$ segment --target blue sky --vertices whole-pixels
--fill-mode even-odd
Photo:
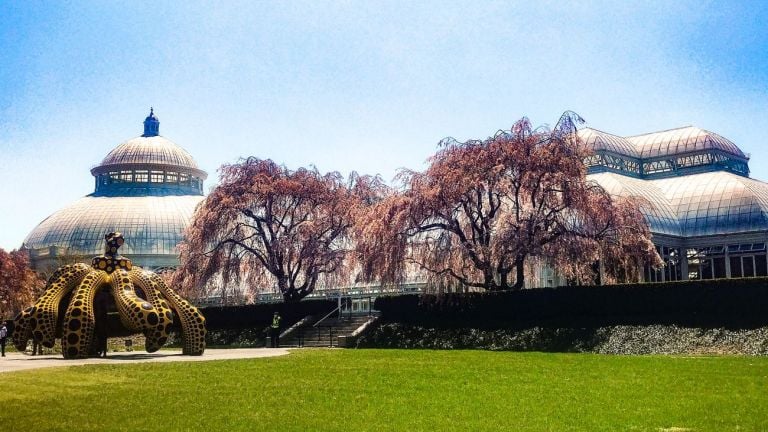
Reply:
[[[210,176],[206,186],[214,184],[218,166],[251,155],[276,160],[293,168],[313,164],[323,171],[377,173],[390,180],[400,167],[420,169],[442,137],[483,138],[527,115],[534,124],[554,123],[564,110],[575,110],[593,127],[624,136],[694,124],[729,138],[752,156],[752,177],[768,181],[768,150],[764,150],[768,103],[768,2],[445,2],[232,2],[31,2],[0,0],[0,189],[3,205],[0,214],[0,247],[13,250],[43,218],[94,189],[90,171],[116,144],[141,134],[143,119],[152,105],[161,121],[161,133],[189,151]]]

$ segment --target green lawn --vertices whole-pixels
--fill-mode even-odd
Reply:
[[[768,358],[738,357],[648,357],[468,351],[370,350],[303,350],[278,358],[207,362],[82,366],[0,374],[0,425],[3,431],[46,430],[266,430],[291,431],[337,430],[352,431],[374,430],[431,431],[455,430],[566,431],[664,431],[768,431]]]

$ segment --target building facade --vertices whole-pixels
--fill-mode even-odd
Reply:
[[[691,126],[629,137],[621,137],[590,128],[580,129],[579,134],[586,145],[595,152],[587,161],[589,177],[613,195],[641,197],[645,202],[641,208],[653,235],[653,241],[665,264],[664,268],[656,270],[645,267],[644,281],[674,281],[678,280],[768,276],[766,245],[768,241],[768,184],[749,177],[749,157],[728,139],[706,130]]]
[[[644,268],[643,281],[663,281],[768,276],[768,184],[749,177],[749,157],[731,141],[713,132],[691,126],[629,137],[623,137],[590,128],[580,129],[579,136],[594,153],[587,159],[588,177],[614,195],[640,197],[644,202],[642,209],[665,267],[661,269]],[[83,260],[102,253],[104,234],[113,231],[122,231],[126,240],[123,252],[138,265],[155,270],[179,266],[178,245],[196,207],[203,198],[203,183],[207,176],[187,151],[159,134],[159,121],[152,110],[144,122],[144,133],[115,147],[92,171],[95,191],[44,219],[25,239],[23,247],[29,251],[33,267],[42,274],[70,262]],[[528,279],[527,286],[555,286],[565,283],[554,269],[540,265]]]
[[[177,267],[179,263],[179,252],[177,248],[197,206],[203,198],[203,183],[207,176],[187,151],[159,134],[159,121],[152,110],[144,122],[144,133],[117,146],[91,171],[95,184],[93,192],[51,215],[34,228],[26,238],[23,247],[29,251],[32,267],[39,272],[45,274],[61,265],[75,261],[90,260],[91,256],[103,254],[105,234],[114,231],[122,232],[126,241],[121,252],[130,257],[134,264],[154,270]]]

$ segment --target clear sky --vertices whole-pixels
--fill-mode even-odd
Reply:
[[[96,1],[46,2],[0,1],[0,247],[13,250],[44,217],[94,190],[90,170],[116,145],[142,133],[142,122],[152,105],[161,122],[160,133],[188,150],[210,175],[205,188],[215,183],[217,167],[249,155],[272,159],[293,168],[314,164],[322,171],[377,173],[389,181],[400,167],[421,169],[440,139],[449,135],[461,140],[486,137],[527,115],[534,124],[553,124],[564,110],[574,110],[587,120],[589,126],[622,136],[691,125],[720,133],[751,154],[752,177],[768,181],[768,152],[765,141],[768,117],[768,3],[687,1],[653,2],[505,2],[403,1],[180,2]]]

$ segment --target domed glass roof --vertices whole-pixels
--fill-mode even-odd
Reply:
[[[647,201],[647,204],[640,207],[653,233],[687,237],[720,235],[761,231],[768,231],[768,184],[728,172],[718,171],[654,180],[644,180],[613,173],[602,173],[590,174],[588,178],[597,182],[610,194],[620,196],[636,196]]]
[[[616,196],[633,196],[645,201],[641,206],[641,210],[652,232],[656,234],[663,234],[677,236],[682,235],[677,213],[668,200],[661,189],[652,182],[623,175],[605,172],[587,175],[589,179],[595,181],[610,194]]]
[[[55,260],[61,257],[89,257],[103,252],[104,234],[118,230],[126,237],[123,253],[134,259],[136,264],[149,267],[171,265],[177,265],[178,257],[177,247],[198,203],[203,199],[203,180],[208,176],[199,167],[189,153],[171,141],[159,135],[159,122],[152,111],[144,123],[144,134],[117,146],[90,172],[96,179],[95,191],[51,215],[34,228],[25,240],[24,246],[31,250],[32,264],[39,270],[44,270],[46,265],[57,267]]]
[[[122,143],[112,150],[107,155],[101,162],[98,167],[104,167],[126,165],[151,165],[181,167],[189,169],[199,170],[199,167],[191,155],[181,147],[166,138],[159,136],[144,137],[140,136]]]
[[[35,250],[47,248],[54,246],[67,249],[66,255],[97,255],[103,253],[104,243],[104,234],[117,230],[125,236],[125,243],[121,252],[128,256],[135,255],[178,255],[177,245],[181,242],[183,231],[190,222],[196,206],[205,197],[197,195],[188,196],[104,197],[86,196],[54,213],[39,224],[27,237],[24,242],[26,247]]]
[[[625,138],[590,128],[583,128],[578,131],[578,135],[584,142],[587,147],[594,151],[610,151],[622,155],[631,156],[636,158],[640,157],[633,144]]]
[[[747,177],[749,173],[748,157],[731,141],[715,133],[691,126],[630,137],[622,137],[589,128],[579,130],[578,135],[587,147],[595,153],[588,156],[586,162],[590,173],[609,171],[618,172],[642,178],[653,179],[715,171],[726,171]]]
[[[768,184],[752,179],[726,172],[711,172],[675,178],[661,179],[653,181],[661,190],[670,202],[678,216],[683,235],[688,236],[696,236],[737,233],[768,230]]]
[[[100,164],[91,169],[91,174],[97,178],[94,196],[123,196],[172,195],[203,194],[203,182],[207,177],[207,173],[199,168],[192,156],[185,150],[168,139],[159,135],[159,122],[152,111],[144,122],[144,134],[120,144],[106,155]]]
[[[680,154],[706,150],[719,150],[741,158],[746,158],[745,154],[731,141],[719,135],[697,127],[690,126],[681,128],[635,136],[627,138],[636,148],[643,158]]]

